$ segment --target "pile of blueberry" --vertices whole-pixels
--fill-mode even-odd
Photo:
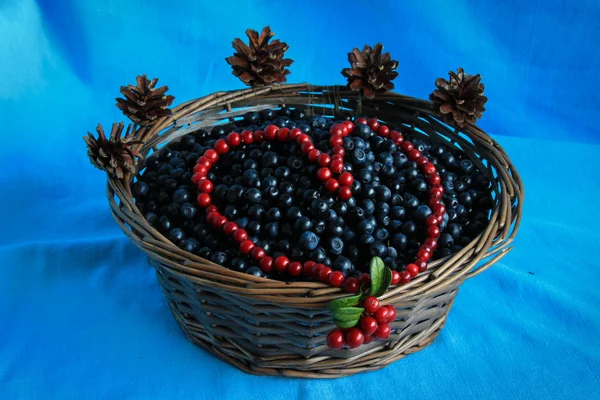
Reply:
[[[213,186],[210,195],[225,217],[247,232],[250,239],[274,258],[283,255],[300,262],[309,260],[327,265],[346,276],[357,276],[368,270],[369,259],[380,256],[391,269],[401,271],[416,258],[417,251],[426,237],[425,219],[433,213],[427,202],[428,182],[415,161],[410,161],[394,142],[376,135],[367,124],[357,124],[352,134],[343,138],[344,170],[352,175],[352,198],[342,200],[318,180],[319,163],[311,163],[299,152],[299,143],[271,141],[241,145],[223,155],[206,176]],[[241,254],[232,238],[207,224],[204,211],[196,204],[197,188],[192,182],[193,169],[198,159],[220,139],[232,132],[263,129],[271,124],[291,129],[297,128],[309,136],[324,156],[331,151],[329,129],[334,123],[352,119],[349,115],[332,118],[316,116],[307,119],[303,109],[279,108],[247,113],[241,121],[213,127],[210,132],[199,130],[165,146],[146,160],[146,167],[133,189],[137,206],[148,222],[181,248],[231,269],[259,276],[267,275],[250,258]],[[445,257],[460,250],[486,227],[493,202],[489,179],[458,149],[448,146],[432,145],[406,131],[405,136],[437,168],[444,191],[443,200],[446,212],[439,226],[441,232],[433,258]],[[274,271],[270,277],[278,278]]]

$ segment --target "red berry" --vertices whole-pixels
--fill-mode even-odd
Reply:
[[[302,132],[301,130],[297,128],[293,128],[288,134],[288,136],[290,140],[296,141],[298,137],[299,136],[303,133]]]
[[[425,222],[426,226],[430,227],[431,226],[438,225],[439,223],[438,218],[434,215],[432,214],[427,217]]]
[[[410,273],[409,272],[405,270],[405,271],[400,272],[400,283],[403,284],[409,283],[411,279]]]
[[[388,321],[386,322],[390,323],[395,321],[397,314],[395,307],[392,305],[387,305],[386,307],[388,310]]]
[[[419,250],[417,254],[417,257],[425,261],[428,261],[431,257],[431,252],[423,248]]]
[[[419,271],[419,267],[415,264],[411,263],[406,266],[406,271],[408,271],[411,277],[414,277],[418,275]]]
[[[389,314],[389,313],[388,309],[384,307],[380,307],[375,313],[374,316],[378,323],[383,323],[387,322]]]
[[[331,178],[332,174],[331,170],[328,168],[320,168],[317,172],[317,178],[321,181],[326,181]]]
[[[379,301],[376,297],[372,296],[368,296],[365,300],[364,299],[363,306],[366,312],[371,313],[375,313],[380,307]]]
[[[414,149],[410,151],[407,156],[408,156],[409,160],[414,161],[421,157],[421,153],[419,150],[415,149]]]
[[[441,178],[440,175],[436,173],[430,176],[429,176],[428,180],[429,184],[433,185],[442,183],[441,182]]]
[[[429,176],[430,175],[434,174],[436,172],[436,168],[434,164],[428,161],[423,167],[423,170],[425,174]]]
[[[235,222],[229,221],[224,224],[222,229],[224,234],[228,235],[228,236],[233,234],[233,232],[239,228],[237,224]]]
[[[324,153],[321,153],[318,157],[317,161],[320,167],[327,167],[330,163],[331,162],[331,158],[328,154]]]
[[[289,264],[287,271],[290,276],[292,276],[297,277],[301,275],[303,270],[302,265],[300,262],[293,262]]]
[[[251,254],[250,253],[255,246],[255,244],[253,241],[249,240],[245,240],[241,242],[239,246],[240,252],[245,255]]]
[[[218,209],[216,205],[212,204],[208,206],[205,209],[207,213],[215,211],[218,211]]]
[[[306,261],[303,265],[303,275],[306,277],[311,277],[312,275],[312,269],[313,267],[316,263],[313,261]]]
[[[288,140],[289,136],[289,128],[280,128],[277,132],[277,137],[279,141],[285,142]]]
[[[337,191],[340,186],[340,184],[337,179],[331,178],[327,180],[324,185],[326,191],[330,192],[334,193],[333,192]]]
[[[402,134],[401,134],[397,131],[394,130],[390,132],[390,137],[394,142],[397,146],[401,146],[404,142],[404,138]]]
[[[392,279],[391,283],[392,285],[396,285],[399,283],[400,279],[400,275],[398,271],[394,270],[392,272]]]
[[[373,335],[375,332],[378,326],[378,324],[375,318],[369,316],[365,316],[360,319],[360,326],[365,335]]]
[[[233,233],[232,237],[234,240],[235,241],[239,243],[244,241],[248,239],[248,235],[246,231],[243,229],[238,229]]]
[[[210,204],[212,200],[210,195],[207,193],[200,193],[197,197],[197,202],[201,207],[205,207],[209,205]]]
[[[368,344],[372,342],[374,338],[374,336],[372,335],[365,335],[365,338],[363,344]]]
[[[208,158],[204,156],[201,156],[197,159],[196,164],[197,165],[203,165],[209,167],[212,165],[212,164]],[[196,172],[195,170],[194,172]]]
[[[319,280],[324,283],[329,283],[330,276],[331,276],[333,272],[331,268],[327,267],[323,267],[319,272]]]
[[[344,283],[344,290],[349,293],[354,293],[358,291],[359,289],[359,283],[357,279],[353,277],[349,277],[351,278],[346,279]]]
[[[285,256],[280,256],[276,258],[275,259],[274,264],[277,271],[281,273],[285,272],[287,268],[290,263],[289,259]]]
[[[339,146],[343,145],[343,139],[342,135],[337,135],[337,134],[330,137],[329,142],[332,147],[336,146],[340,145]]]
[[[215,150],[211,149],[207,149],[204,154],[205,157],[213,164],[218,160],[219,156],[217,152]]]
[[[419,272],[423,272],[427,269],[428,265],[426,261],[419,258],[418,257],[415,261],[414,266],[415,264],[418,268]]]
[[[389,127],[385,126],[386,125],[381,125],[378,130],[378,134],[383,137],[387,137],[389,135],[390,131]]]
[[[366,283],[370,283],[371,281],[370,275],[367,273],[362,273],[359,277],[359,281],[361,284]]]
[[[344,186],[351,186],[354,181],[353,175],[348,172],[342,172],[338,179],[340,184]]]
[[[343,161],[344,156],[340,154],[333,154],[332,159],[333,160],[341,160]]]
[[[376,133],[380,125],[377,119],[375,118],[370,118],[367,123],[370,128]]]
[[[429,237],[424,241],[424,244],[429,247],[433,250],[437,248],[438,244],[438,243],[437,239]]]
[[[363,344],[364,340],[364,333],[358,328],[354,327],[349,329],[346,335],[346,342],[350,348],[354,348],[358,347]]]
[[[263,131],[259,130],[258,130],[253,133],[253,136],[250,143],[247,143],[246,139],[245,141],[244,139],[244,143],[249,144],[252,142],[259,143],[263,142],[264,138]]]
[[[391,333],[391,329],[389,325],[390,324],[383,322],[385,323],[380,323],[374,335],[377,339],[381,340],[388,339]]]
[[[227,218],[221,215],[217,215],[212,221],[212,226],[217,229],[221,229],[227,221]]]
[[[330,281],[329,282],[331,286],[336,287],[340,287],[343,283],[345,278],[342,272],[338,271],[334,271],[331,275],[330,277]]]
[[[412,142],[406,141],[402,144],[402,150],[404,153],[408,153],[414,149],[414,144],[413,146]]]
[[[334,161],[333,159],[330,165],[330,168],[333,173],[340,174],[343,172],[344,168],[344,164],[342,160],[336,159]]]
[[[257,246],[252,249],[251,254],[252,259],[256,260],[254,261],[259,261],[266,256],[266,254],[265,250],[261,247],[260,247]]]
[[[202,165],[195,174],[194,173],[191,179],[193,184],[194,183],[196,184],[198,183],[202,180],[205,179],[207,172],[207,167],[203,166]]]
[[[310,142],[311,140],[310,136],[309,136],[305,134],[300,134],[302,135],[298,136],[297,141],[298,144],[302,144],[306,142]]]
[[[352,191],[350,187],[348,186],[340,186],[338,190],[338,196],[341,200],[345,201],[349,200],[352,196]]]
[[[343,124],[347,129],[348,133],[351,133],[354,129],[354,124],[350,121],[347,120],[343,122]]]
[[[314,265],[312,269],[312,275],[313,279],[318,280],[319,280],[320,276],[319,278],[320,271],[324,268],[325,268],[325,265],[321,263],[318,263]]]
[[[427,231],[427,233],[428,237],[433,238],[438,238],[440,235],[440,228],[437,226],[430,226]]]
[[[337,135],[342,136],[343,134],[343,127],[339,124],[333,124],[330,129],[329,132],[331,136]],[[347,128],[346,129],[347,131]]]
[[[365,118],[359,118],[355,119],[355,124],[367,124],[367,119]]]
[[[231,147],[235,147],[241,144],[241,138],[239,134],[234,132],[231,132],[227,137],[227,142]]]
[[[301,151],[305,154],[307,154],[312,150],[316,148],[312,142],[303,142],[301,146]]]
[[[226,154],[229,150],[229,146],[226,141],[222,139],[218,139],[213,146],[215,151],[220,155]]]
[[[212,227],[212,224],[214,220],[217,216],[220,216],[220,213],[216,211],[211,211],[206,214],[206,220]]]
[[[332,154],[335,155],[341,155],[342,157],[345,155],[345,151],[343,147],[341,146],[336,146],[332,148]]]
[[[255,134],[251,131],[247,130],[243,130],[241,134],[241,139],[244,144],[251,144],[253,143],[255,138]]]
[[[268,256],[266,256],[260,260],[259,265],[260,268],[263,272],[268,273],[272,271],[273,267],[273,261],[272,257]]]
[[[311,162],[315,162],[321,154],[321,152],[317,149],[312,149],[308,154],[308,158]]]
[[[336,329],[328,334],[326,339],[327,345],[329,348],[338,350],[342,348],[343,347],[345,343],[345,339],[344,335],[342,331],[338,329]]]
[[[268,125],[263,132],[264,139],[271,140],[275,139],[277,130],[280,129],[275,125]]]
[[[426,163],[427,164],[429,162],[427,158],[423,156],[421,156],[416,160],[417,166],[421,168],[422,169]]]
[[[209,193],[211,193],[213,189],[213,184],[210,180],[206,179],[204,179],[199,182],[198,183],[197,187],[200,192]]]
[[[439,213],[443,215],[446,211],[444,204],[437,204],[433,206],[432,209],[434,213]]]

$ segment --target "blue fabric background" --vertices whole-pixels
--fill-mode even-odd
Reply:
[[[238,1],[0,0],[0,355],[0,399],[202,399],[227,398],[300,399],[385,398],[580,399],[597,398],[600,368],[600,277],[598,255],[600,140],[597,127],[600,111],[596,87],[599,68],[600,4],[595,0],[451,1]],[[248,376],[188,343],[173,320],[151,268],[113,222],[107,208],[103,174],[89,166],[81,136],[101,122],[105,125],[124,118],[113,105],[120,85],[133,82],[138,72],[160,77],[180,102],[216,91],[241,87],[222,58],[231,54],[230,42],[248,27],[259,28],[267,24],[290,45],[289,56],[295,59],[290,82],[343,83],[340,72],[350,48],[381,41],[400,63],[397,90],[423,98],[432,90],[434,79],[459,66],[483,75],[490,101],[481,125],[505,147],[523,176],[526,188],[524,220],[514,251],[500,263],[463,286],[443,332],[431,347],[378,372],[325,382]]]

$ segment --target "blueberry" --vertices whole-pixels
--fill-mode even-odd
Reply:
[[[344,233],[344,229],[340,224],[336,223],[330,223],[328,227],[328,232],[330,236],[337,237],[342,237]]]
[[[276,199],[279,195],[279,190],[277,187],[271,186],[270,186],[263,191],[264,196],[270,199]]]
[[[460,161],[460,168],[467,174],[471,172],[473,168],[473,162],[467,159],[464,159]]]
[[[168,231],[171,229],[172,225],[172,224],[169,218],[165,216],[161,216],[160,218],[159,216],[158,223],[159,229],[161,229],[163,231]]]
[[[377,203],[375,213],[378,216],[376,217],[380,217],[387,216],[390,212],[391,208],[389,204],[387,203]]]
[[[410,193],[405,193],[404,195],[403,204],[406,209],[411,210],[416,209],[419,205],[419,199]]]
[[[249,222],[249,219],[246,217],[240,217],[234,220],[234,221],[238,226],[240,228],[245,229]]]
[[[473,201],[473,199],[470,193],[468,192],[463,192],[458,195],[458,201],[463,205],[466,207],[470,207],[472,205]]]
[[[325,250],[321,247],[317,247],[317,248],[311,251],[309,255],[309,259],[314,261],[318,263],[323,263],[326,259],[327,258]]]
[[[334,237],[329,240],[329,249],[330,253],[336,255],[340,255],[342,252],[344,247],[344,243],[342,239],[339,237]]]
[[[354,240],[356,236],[355,232],[350,229],[345,229],[342,236],[343,240],[347,242],[350,242]]]
[[[295,221],[294,225],[294,229],[299,232],[302,232],[307,231],[311,229],[313,225],[313,223],[311,219],[305,216],[302,216]]]
[[[260,222],[256,221],[250,221],[245,228],[250,235],[260,235],[261,231],[261,226]]]
[[[432,214],[432,210],[426,205],[421,205],[417,207],[417,208],[413,213],[413,218],[417,221],[425,221],[425,220],[428,216]]]
[[[444,247],[449,248],[453,246],[454,244],[454,238],[448,233],[443,232],[440,236],[438,240],[438,246],[443,248]]]
[[[391,191],[387,186],[383,185],[382,185],[375,188],[376,196],[376,200],[379,202],[386,202],[390,200],[392,195]]]
[[[141,198],[145,197],[149,194],[150,188],[148,184],[142,181],[136,181],[132,186],[132,191],[135,197],[137,198]]]
[[[145,218],[147,221],[151,226],[155,226],[157,224],[159,216],[153,212],[148,212],[145,214]]]
[[[367,140],[374,135],[371,129],[368,125],[364,124],[359,124],[355,126],[353,133],[353,134],[360,138],[364,140]]]
[[[270,222],[272,223],[268,223],[265,227],[264,232],[268,237],[273,238],[277,238],[279,235],[279,224],[276,222]]]
[[[389,236],[389,233],[387,229],[383,228],[379,228],[375,230],[373,236],[374,236],[376,240],[383,241],[387,240]]]
[[[341,255],[336,257],[333,263],[332,267],[334,270],[342,272],[345,276],[347,276],[351,273],[354,268],[351,261],[347,258]]]
[[[361,221],[365,216],[365,212],[361,207],[355,206],[349,209],[348,215],[349,219],[356,222]]]
[[[256,170],[254,169],[248,169],[243,172],[242,177],[242,181],[245,186],[251,188],[259,188],[261,185],[260,176]]]
[[[388,246],[386,250],[385,256],[386,258],[395,259],[398,257],[398,253],[395,247]]]
[[[369,245],[375,242],[375,241],[374,237],[369,234],[365,234],[367,233],[363,234],[362,234],[359,239],[360,244],[365,245]]]
[[[369,254],[373,257],[382,257],[385,255],[387,248],[382,242],[375,242],[369,245]]]
[[[228,202],[231,203],[236,203],[243,197],[244,193],[244,189],[242,186],[238,185],[232,185],[227,191],[226,197]]]
[[[354,164],[358,165],[362,164],[367,161],[367,156],[363,150],[359,149],[356,149],[350,153],[351,157],[350,158],[353,163]]]
[[[311,203],[311,209],[315,214],[319,216],[325,216],[329,209],[329,205],[327,203],[324,199],[314,199]]]
[[[182,216],[184,219],[191,220],[196,214],[197,209],[191,204],[189,203],[185,203],[180,207],[179,212]]]
[[[360,232],[364,234],[369,234],[369,235],[373,233],[375,229],[375,224],[373,224],[370,220],[364,219],[360,222],[358,227]]]
[[[248,210],[248,217],[254,220],[259,220],[264,214],[264,210],[263,206],[256,204],[258,205],[252,205]]]
[[[262,164],[263,168],[273,168],[278,166],[279,164],[279,158],[278,154],[272,151],[266,151],[262,156]],[[262,143],[266,143],[268,142],[264,142]]]
[[[401,220],[405,218],[406,212],[404,208],[404,207],[397,205],[396,206],[392,206],[390,209],[390,217],[396,220]]]
[[[282,214],[279,208],[273,207],[274,208],[270,208],[267,212],[267,216],[270,221],[277,221],[281,220],[282,216]]]
[[[256,277],[260,277],[264,278],[265,276],[265,275],[261,269],[256,266],[255,266],[248,268],[246,271],[247,274],[252,275]]]
[[[296,207],[290,207],[286,213],[287,218],[293,221],[294,221],[302,216],[302,212],[301,212],[300,208]]]
[[[394,248],[398,250],[405,250],[408,242],[407,237],[404,233],[395,233],[392,237],[391,242]]]
[[[183,230],[179,228],[174,228],[169,231],[167,237],[170,241],[175,243],[185,239],[185,234]]]
[[[325,221],[323,220],[316,220],[314,223],[314,225],[313,229],[317,234],[321,234],[325,231],[326,227],[327,226]]]

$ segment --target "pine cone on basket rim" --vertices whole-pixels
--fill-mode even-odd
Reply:
[[[483,95],[484,91],[484,85],[479,74],[475,75],[469,75],[465,74],[463,68],[458,68],[457,72],[449,71],[450,79],[438,78],[435,83],[437,89],[430,95],[430,99],[433,103],[435,107],[443,116],[444,122],[451,125],[455,124],[462,128],[469,124],[474,125],[477,119],[482,117],[482,113],[486,110],[484,106],[488,99]]]
[[[399,74],[395,70],[399,65],[398,61],[392,60],[389,52],[382,53],[383,47],[382,43],[378,43],[373,47],[366,44],[361,52],[358,48],[354,48],[352,52],[348,53],[348,57],[351,67],[342,70],[342,75],[348,78],[348,84],[351,89],[355,91],[362,91],[365,97],[372,99],[377,94],[382,94],[395,88],[392,80],[396,78]]]
[[[113,123],[111,133],[109,138],[106,137],[102,125],[98,124],[96,130],[98,134],[97,138],[88,131],[88,135],[83,137],[87,145],[88,151],[88,155],[92,164],[98,169],[106,171],[107,173],[120,179],[124,178],[124,170],[135,173],[137,163],[137,159],[143,156],[138,152],[130,147],[143,142],[135,140],[132,132],[132,124],[128,126],[125,137],[121,137],[125,125],[122,123]]]
[[[174,96],[164,94],[168,91],[168,86],[163,86],[159,88],[155,88],[159,78],[149,80],[145,74],[136,76],[136,85],[121,86],[120,92],[126,98],[116,98],[118,108],[122,110],[125,115],[138,125],[147,127],[153,125],[156,119],[171,115],[171,109],[167,108],[174,102]]]
[[[276,40],[270,41],[274,35],[269,26],[265,26],[259,36],[257,31],[248,28],[245,32],[249,39],[249,46],[237,37],[232,43],[233,47],[236,51],[234,55],[225,59],[233,68],[232,74],[236,76],[247,85],[253,87],[259,87],[266,86],[278,83],[283,83],[287,81],[286,77],[290,72],[287,68],[293,63],[293,59],[284,59],[284,56],[289,47],[287,43]]]

